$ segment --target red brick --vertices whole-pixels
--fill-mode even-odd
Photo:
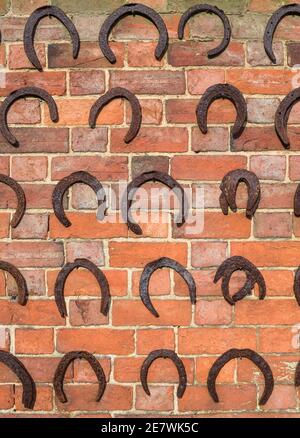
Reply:
[[[196,378],[197,382],[202,384],[206,384],[209,371],[214,363],[218,357],[216,356],[212,356],[206,357],[202,356],[196,358]],[[222,368],[218,376],[218,383],[230,383],[234,382],[234,377],[236,370],[236,360],[231,360]]]
[[[296,327],[294,330],[290,327],[278,327],[266,328],[259,328],[258,343],[259,351],[263,353],[273,353],[274,351],[279,354],[280,353],[294,353],[298,350],[299,346],[299,332]]]
[[[278,306],[279,302],[275,299],[267,299],[259,302],[250,300],[243,301],[236,307],[235,314],[235,322],[239,324],[274,325],[293,325],[298,323],[297,317],[298,318],[299,307],[295,299],[290,299],[280,300],[280,305]]]
[[[53,407],[52,392],[52,387],[48,386],[40,386],[40,384],[37,388],[36,399],[35,404],[33,410],[36,411],[51,411]],[[16,386],[16,391],[15,395],[16,399],[15,401],[16,405],[16,410],[19,411],[23,411],[27,410],[24,406],[22,402],[23,389],[20,385]]]
[[[108,316],[104,316],[101,312],[101,300],[99,299],[97,300],[78,300],[70,301],[69,307],[70,323],[73,326],[77,326],[104,325],[108,324]]]
[[[24,270],[20,270],[25,279],[27,284],[28,294],[36,296],[42,296],[46,294],[45,277],[45,272],[41,269],[28,269]],[[7,284],[6,286],[9,296],[16,296],[18,291],[17,289],[17,285],[15,281],[12,276],[7,276]]]
[[[282,2],[279,0],[267,0],[263,2],[260,1],[262,0],[251,0],[248,6],[248,10],[258,12],[268,12],[272,13],[277,9],[280,7]]]
[[[48,214],[41,214],[37,213],[35,214],[25,214],[17,228],[12,230],[12,239],[46,239],[48,232]]]
[[[215,267],[220,265],[226,258],[228,244],[225,242],[193,242],[191,249],[192,266],[197,267]]]
[[[18,44],[16,45],[9,45],[9,56],[8,65],[11,70],[22,69],[36,69],[31,63],[27,57],[25,53],[23,44]],[[41,64],[44,69],[46,65],[45,45],[40,43],[35,44],[36,53]]]
[[[95,70],[90,71],[70,72],[70,94],[75,95],[86,95],[99,94],[104,93],[105,89],[105,79],[104,72]]]
[[[269,271],[265,270],[261,271],[266,283],[267,292],[268,296],[291,296],[293,292],[293,278],[294,276],[292,271],[284,270],[271,270]]]
[[[71,143],[73,152],[105,152],[108,141],[108,129],[105,127],[98,127],[93,129],[82,127],[74,127],[72,130],[72,141]]]
[[[0,236],[1,238],[5,238],[9,236],[10,220],[10,215],[6,213],[1,213],[0,216]]]
[[[4,242],[0,243],[0,258],[12,263],[19,267],[54,267],[61,266],[63,262],[63,247],[61,243],[50,242]]]
[[[157,296],[164,295],[169,295],[171,290],[171,286],[170,271],[166,270],[159,270],[155,271],[151,277],[149,284],[149,294]],[[141,275],[141,271],[133,271],[132,274],[132,284],[131,291],[133,296],[139,296],[139,284]]]
[[[217,151],[227,151],[229,148],[229,129],[222,127],[217,127],[209,128],[208,133],[204,135],[198,128],[192,128],[192,150],[196,152]]]
[[[294,204],[294,197],[297,186],[296,184],[286,183],[278,183],[274,184],[261,184],[261,195],[260,208],[265,208],[278,209],[285,208],[292,209]]]
[[[281,181],[285,179],[286,167],[286,161],[284,156],[275,156],[266,155],[260,155],[250,157],[250,170],[254,172],[260,180],[261,179],[270,180]]]
[[[74,376],[73,380],[78,382],[97,383],[97,377],[94,371],[86,360],[75,360],[73,364],[74,368]],[[111,369],[111,362],[109,358],[105,358],[101,359],[97,359],[101,365],[104,371],[107,380],[108,380],[110,375]]]
[[[21,324],[19,325],[50,326],[57,325],[61,326],[65,325],[65,320],[60,317],[55,301],[51,300],[29,300],[25,307],[9,301],[3,301],[0,311],[0,320],[1,324],[10,325],[14,325]]]
[[[232,320],[232,308],[224,300],[204,301],[202,300],[197,303],[195,311],[195,321],[197,325],[229,325]]]
[[[19,88],[27,86],[34,86],[42,88],[52,95],[60,96],[64,94],[66,90],[66,77],[64,72],[39,72],[33,71],[35,72],[10,72],[6,73],[5,82],[5,88],[0,88],[0,95],[5,96]]]
[[[187,72],[187,83],[188,91],[192,94],[203,94],[209,87],[218,83],[225,83],[225,72],[222,70],[216,70],[214,69],[209,71],[209,76],[206,69],[198,70],[192,70]]]
[[[296,408],[296,393],[292,385],[276,385],[272,394],[270,398],[263,408],[265,410],[273,410],[278,409],[283,410]],[[262,386],[261,389],[260,394],[262,394],[263,388]]]
[[[259,151],[271,151],[278,150],[282,151],[283,147],[277,135],[273,126],[265,126],[255,127],[249,126],[243,133],[241,137],[233,142],[231,147],[233,151],[255,151],[256,153]],[[291,148],[294,150],[300,150],[299,131],[299,127],[289,127],[289,135],[291,142]]]
[[[165,59],[160,60],[160,61],[156,59],[154,55],[157,44],[157,42],[146,42],[140,41],[136,42],[135,41],[127,43],[127,47],[128,65],[131,67],[162,67],[165,63]]]
[[[166,348],[164,349],[168,349],[175,350],[175,335],[173,329],[137,329],[137,339],[136,343],[137,347],[137,354],[149,354],[152,350]]]
[[[254,67],[259,66],[271,66],[272,62],[267,55],[264,49],[263,45],[262,40],[258,41],[252,41],[248,40],[247,43],[246,53],[247,57],[247,61],[250,65]],[[284,65],[284,49],[283,45],[281,41],[276,41],[276,39],[273,43],[273,48],[276,58],[276,65]]]
[[[66,243],[66,262],[73,262],[77,258],[86,258],[91,261],[97,265],[104,265],[104,256],[103,245],[102,241],[96,241],[81,240],[77,241],[71,241]]]
[[[162,156],[140,156],[136,155],[138,156],[133,156],[131,162],[131,166],[132,178],[136,177],[142,173],[152,171],[154,170],[166,173],[170,172],[169,171],[169,157],[161,155]]]
[[[21,354],[49,354],[53,353],[54,349],[54,336],[53,329],[16,329],[15,334],[15,352]]]
[[[21,99],[23,100],[16,101],[14,105],[13,105],[8,113],[7,119],[9,124],[35,124],[40,123],[41,119],[41,115],[40,104],[39,100],[35,99]]]
[[[47,157],[41,156],[27,156],[29,157],[22,156],[12,157],[11,172],[11,176],[19,181],[39,181],[44,180],[47,176],[47,172],[48,162]]]
[[[145,124],[160,124],[162,120],[163,114],[163,109],[162,102],[158,99],[140,99],[140,103],[142,111],[142,122],[145,126]],[[131,122],[131,105],[126,101],[125,111],[126,109],[126,122],[129,123]]]
[[[264,237],[276,237],[287,238],[292,237],[292,217],[290,213],[275,213],[256,213],[254,220],[254,233],[255,237],[263,238]]]
[[[16,15],[27,15],[32,13],[35,9],[48,3],[43,0],[32,0],[29,2],[25,0],[12,0],[12,12]]]
[[[12,385],[1,385],[0,388],[0,409],[3,410],[7,410],[13,408],[14,404],[14,389]]]
[[[138,386],[136,390],[136,402],[135,406],[137,410],[161,411],[169,411],[173,409],[174,405],[174,391],[173,387],[153,386],[149,385],[150,396],[147,395],[142,387]]]
[[[184,124],[188,123],[192,123],[196,124],[196,109],[200,99],[171,99],[166,101],[166,117],[168,122],[173,123],[180,123]],[[226,100],[221,99],[213,102],[209,109],[208,114],[208,124],[214,124],[233,123],[236,118],[236,111],[233,105],[229,100],[225,99]],[[199,127],[195,129],[199,131]],[[213,130],[211,127],[209,131]],[[210,132],[205,136],[207,137]]]
[[[0,348],[3,350],[8,350],[9,352],[10,344],[10,333],[9,329],[3,328],[1,328],[0,331]]]

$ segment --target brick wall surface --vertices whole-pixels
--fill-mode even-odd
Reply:
[[[282,0],[216,0],[212,2],[227,12],[232,28],[232,39],[226,52],[210,61],[205,54],[221,40],[223,29],[218,17],[205,14],[196,16],[189,21],[183,42],[177,39],[177,25],[182,12],[197,2],[186,0],[149,0],[144,2],[161,13],[167,26],[170,39],[168,52],[160,62],[153,57],[158,34],[153,25],[141,17],[126,17],[113,29],[111,45],[117,55],[117,64],[110,65],[98,46],[98,34],[105,17],[125,2],[118,0],[53,0],[52,4],[59,6],[72,18],[80,34],[81,48],[78,59],[74,61],[68,32],[56,19],[42,19],[36,34],[36,49],[45,70],[40,73],[32,67],[23,50],[23,31],[27,18],[34,9],[45,4],[44,0],[0,0],[2,42],[0,46],[1,78],[1,101],[13,90],[30,85],[40,86],[52,94],[58,106],[60,119],[55,126],[51,121],[46,104],[36,99],[21,100],[10,109],[9,121],[20,142],[20,148],[13,148],[0,136],[0,172],[12,176],[23,186],[27,199],[27,213],[16,230],[8,226],[16,204],[14,193],[2,184],[0,188],[0,258],[15,264],[26,277],[30,294],[28,304],[23,308],[11,297],[17,294],[14,280],[0,273],[0,347],[16,355],[26,366],[37,384],[37,401],[33,412],[23,408],[21,384],[5,365],[0,365],[0,411],[2,416],[160,416],[300,416],[300,398],[294,383],[295,368],[300,358],[296,324],[300,323],[300,310],[293,294],[294,273],[300,262],[300,220],[293,215],[293,197],[300,178],[300,107],[295,106],[290,116],[291,150],[284,150],[274,130],[274,115],[280,101],[299,81],[299,70],[292,67],[300,62],[300,17],[285,17],[276,31],[274,45],[278,65],[272,65],[265,54],[262,41],[266,23],[271,13],[286,2]],[[119,180],[129,181],[144,170],[161,170],[169,173],[186,187],[204,186],[205,204],[204,231],[194,237],[172,225],[170,214],[168,224],[143,224],[143,237],[129,233],[125,224],[105,224],[95,220],[95,196],[91,189],[81,185],[74,186],[65,202],[73,225],[65,229],[53,215],[51,199],[53,187],[62,177],[79,170],[89,171],[105,185],[114,186]],[[223,299],[219,283],[215,286],[213,279],[217,267],[231,255],[243,255],[261,269],[267,285],[267,297],[262,301],[249,296],[232,307]],[[227,100],[215,101],[209,111],[209,131],[205,137],[196,124],[195,109],[200,97],[210,85],[227,82],[238,87],[247,101],[249,114],[247,127],[241,137],[233,142],[230,138],[230,128],[236,116],[233,105]],[[262,198],[254,220],[245,219],[246,189],[241,186],[238,191],[239,213],[223,216],[219,206],[219,184],[225,174],[236,167],[254,171],[261,181]],[[219,405],[213,402],[206,388],[207,373],[216,358],[230,348],[251,348],[263,356],[271,366],[276,381],[273,393],[265,407],[257,404],[264,385],[262,375],[248,360],[233,360],[225,366],[218,378]],[[112,302],[107,318],[100,313],[100,294],[95,279],[85,270],[74,271],[67,281],[65,294],[69,317],[61,318],[54,301],[54,284],[61,266],[77,257],[86,257],[103,269],[110,283]],[[167,269],[156,272],[152,277],[150,292],[161,318],[154,318],[143,305],[137,289],[143,265],[162,256],[172,257],[184,264],[192,274],[197,284],[197,304],[192,307],[184,281]],[[88,128],[88,114],[93,101],[114,86],[126,87],[137,95],[143,108],[143,123],[139,135],[128,145],[123,142],[130,118],[130,107],[121,100],[112,101],[102,112],[95,130]],[[82,349],[92,352],[99,360],[109,381],[101,403],[96,403],[97,384],[92,371],[84,361],[76,361],[67,372],[65,388],[70,402],[62,404],[55,398],[52,382],[57,363],[65,352]],[[182,400],[176,397],[177,371],[169,360],[158,359],[149,371],[151,398],[141,388],[139,373],[141,364],[150,351],[159,348],[174,349],[182,359],[187,370],[188,386]],[[233,287],[237,287],[244,279],[236,275]]]

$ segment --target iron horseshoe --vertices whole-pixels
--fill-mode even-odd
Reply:
[[[294,213],[296,217],[300,217],[300,183],[297,187],[294,198]]]
[[[300,87],[291,91],[280,103],[276,112],[275,117],[275,129],[278,136],[280,140],[286,149],[290,149],[290,140],[288,136],[287,129],[287,125],[290,113],[293,107],[300,99]],[[300,5],[298,5],[299,9],[300,11]]]
[[[6,175],[0,174],[0,183],[3,183],[11,188],[15,193],[18,201],[16,210],[13,216],[10,224],[11,224],[12,228],[16,228],[25,214],[26,206],[26,199],[24,191],[20,184],[16,181],[10,177]]]
[[[0,260],[0,270],[2,270],[9,273],[14,279],[17,285],[18,291],[18,303],[23,306],[26,305],[28,296],[28,292],[27,285],[26,281],[19,269],[10,263]]]
[[[294,293],[298,304],[300,307],[300,266],[295,273],[294,282]]]

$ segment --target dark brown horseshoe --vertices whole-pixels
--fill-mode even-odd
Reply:
[[[229,304],[234,305],[238,301],[242,299],[250,293],[256,283],[258,284],[259,288],[259,299],[261,300],[265,298],[266,292],[266,287],[264,279],[262,275],[255,265],[248,260],[243,257],[239,256],[233,256],[224,261],[220,266],[217,271],[214,278],[214,283],[217,283],[222,277],[222,292],[225,299]],[[235,294],[231,298],[229,290],[229,284],[231,277],[233,273],[240,270],[243,271],[247,274],[247,280],[244,286]]]
[[[57,397],[61,403],[65,403],[68,401],[63,387],[63,383],[66,372],[70,364],[77,359],[84,359],[88,362],[95,373],[98,380],[99,386],[98,392],[96,400],[98,402],[100,401],[104,393],[106,386],[106,379],[105,374],[101,365],[95,357],[91,353],[84,351],[73,351],[64,355],[59,363],[55,372],[53,384],[54,384],[54,389]]]
[[[298,387],[300,386],[300,363],[299,361],[296,367],[295,374],[295,386]]]
[[[134,195],[138,188],[144,184],[151,181],[156,181],[160,182],[168,187],[174,191],[179,200],[181,204],[181,210],[178,216],[175,221],[178,227],[182,226],[185,222],[189,207],[188,206],[188,201],[184,190],[180,184],[174,179],[169,175],[165,173],[156,171],[152,171],[143,173],[138,176],[128,184],[127,188],[123,196],[121,206],[122,215],[124,220],[127,224],[129,229],[134,233],[138,235],[142,235],[142,230],[140,226],[131,219],[130,210],[132,203]]]
[[[10,131],[7,124],[7,115],[10,108],[14,102],[22,98],[29,97],[34,97],[39,98],[45,101],[48,105],[51,119],[54,123],[58,121],[58,112],[56,104],[53,98],[47,91],[37,87],[25,87],[11,93],[10,95],[6,97],[2,104],[0,108],[0,129],[1,133],[6,140],[13,146],[17,147],[20,144],[16,138]]]
[[[99,181],[93,176],[87,172],[83,171],[79,171],[71,174],[65,177],[57,183],[52,195],[52,199],[53,209],[56,216],[59,221],[66,227],[71,226],[71,223],[66,216],[64,211],[63,202],[63,197],[65,192],[72,186],[77,183],[83,183],[87,185],[92,188],[96,195],[98,200],[98,207],[103,203],[105,207],[106,199],[105,193],[103,187]],[[104,220],[105,211],[98,209],[98,212],[101,213],[101,217],[98,218]]]
[[[103,273],[94,263],[87,259],[77,258],[74,262],[65,264],[59,273],[57,277],[54,289],[55,295],[55,300],[60,313],[62,317],[66,317],[67,313],[66,304],[64,298],[64,291],[65,283],[68,277],[73,270],[81,267],[86,269],[90,271],[95,277],[99,285],[101,292],[101,313],[106,316],[108,313],[110,305],[110,291],[108,282],[105,275]]]
[[[19,183],[10,177],[6,175],[0,174],[0,183],[3,183],[11,188],[15,193],[18,201],[16,210],[12,218],[11,223],[10,223],[13,228],[16,228],[25,214],[26,206],[26,198],[23,189]]]
[[[170,268],[177,272],[185,281],[189,289],[190,299],[192,304],[196,304],[196,285],[194,280],[191,274],[181,264],[174,260],[166,257],[164,257],[147,264],[144,269],[141,276],[140,280],[139,289],[141,298],[143,303],[147,308],[155,317],[159,317],[159,315],[155,309],[151,301],[149,294],[149,285],[150,279],[152,275],[156,270],[164,268]]]
[[[116,23],[122,19],[129,15],[140,15],[150,20],[156,27],[159,33],[159,40],[155,52],[156,59],[159,60],[163,57],[168,47],[168,32],[165,23],[159,14],[154,10],[148,6],[137,3],[130,3],[122,6],[113,12],[104,22],[100,30],[99,37],[99,45],[104,55],[110,63],[116,63],[116,58],[109,46],[109,35]]]
[[[276,132],[280,140],[285,148],[289,149],[290,145],[290,142],[287,131],[287,126],[289,115],[293,107],[300,99],[300,88],[296,88],[289,93],[280,103],[276,112],[275,117],[275,126]],[[300,5],[299,6],[300,9]]]
[[[294,198],[294,213],[296,217],[300,217],[300,183],[297,187]]]
[[[260,200],[261,193],[259,180],[256,175],[252,172],[244,169],[236,169],[226,174],[221,183],[220,188],[222,192],[219,199],[221,208],[224,215],[228,215],[228,206],[233,212],[237,212],[236,197],[236,193],[239,185],[242,181],[247,185],[248,193],[248,199],[246,211],[246,215],[248,219],[251,219],[254,215],[258,207]]]
[[[274,386],[274,380],[271,368],[265,360],[259,354],[254,351],[250,349],[230,349],[219,357],[214,363],[211,368],[208,375],[207,384],[208,390],[212,398],[216,403],[220,401],[216,389],[216,380],[219,373],[224,366],[231,360],[237,358],[246,358],[250,360],[259,368],[263,375],[265,380],[265,386],[264,391],[260,399],[259,404],[262,405],[266,404],[268,400],[272,393]]]
[[[184,36],[184,29],[186,24],[191,17],[197,14],[202,13],[208,13],[217,15],[221,20],[223,24],[224,28],[224,36],[221,44],[217,47],[211,50],[207,54],[208,58],[213,58],[221,54],[226,49],[229,44],[231,36],[231,28],[230,23],[226,15],[223,10],[219,9],[218,7],[207,4],[200,4],[191,7],[183,14],[180,20],[178,28],[178,37],[181,41]]]
[[[167,358],[171,360],[175,365],[177,369],[179,377],[179,385],[177,391],[177,397],[182,398],[186,389],[187,383],[187,377],[185,367],[182,361],[178,356],[173,350],[163,349],[159,349],[161,350],[156,350],[151,352],[147,357],[143,363],[140,372],[140,378],[143,388],[147,395],[151,396],[149,389],[147,379],[149,369],[151,365],[156,359],[161,358]]]
[[[78,56],[80,45],[80,41],[78,33],[75,26],[70,18],[59,8],[55,6],[42,6],[34,11],[30,16],[27,21],[24,30],[24,49],[27,56],[32,65],[40,71],[44,70],[43,69],[39,60],[36,53],[34,46],[34,40],[37,27],[40,20],[45,17],[54,17],[62,23],[68,30],[72,40],[73,50],[73,57],[75,60]]]
[[[276,29],[280,21],[285,17],[289,15],[300,15],[300,4],[290,4],[281,7],[276,11],[273,14],[270,18],[267,24],[264,35],[264,45],[265,51],[272,63],[276,64],[276,58],[272,47],[273,41],[273,37]]]
[[[198,125],[200,129],[203,134],[207,134],[208,130],[207,125],[207,120],[208,110],[211,104],[216,100],[221,98],[224,99],[228,99],[234,104],[237,113],[237,117],[234,125],[232,129],[232,135],[234,139],[240,137],[244,129],[247,122],[247,105],[245,100],[241,92],[235,87],[229,84],[218,84],[212,86],[208,88],[201,98],[196,110],[197,119]]]
[[[36,398],[36,386],[34,381],[22,362],[9,352],[0,350],[0,362],[4,364],[11,369],[14,374],[19,378],[21,382],[23,387],[22,402],[25,408],[29,409],[33,409],[35,404]]]
[[[124,142],[127,143],[131,142],[137,135],[140,129],[142,120],[142,110],[139,101],[135,95],[128,90],[120,87],[117,87],[112,89],[98,99],[93,105],[90,111],[89,120],[89,124],[91,128],[95,128],[96,124],[96,120],[99,114],[103,108],[107,104],[114,99],[119,98],[124,98],[129,101],[131,105],[132,113],[132,119],[131,124],[129,130],[124,138]]]
[[[7,272],[14,278],[17,285],[18,291],[18,303],[23,306],[27,304],[28,293],[27,284],[25,279],[19,270],[19,269],[10,263],[0,260],[0,270],[2,270]]]
[[[294,291],[295,297],[299,306],[300,306],[300,266],[295,273],[294,282]]]

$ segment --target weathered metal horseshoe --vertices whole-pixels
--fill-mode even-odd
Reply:
[[[258,207],[260,201],[261,193],[259,180],[256,175],[252,172],[244,169],[236,169],[226,174],[222,181],[220,186],[221,194],[219,200],[222,211],[224,215],[228,215],[228,206],[233,212],[237,212],[236,197],[236,193],[239,185],[242,181],[247,185],[248,193],[248,199],[246,211],[246,215],[248,219],[251,219],[254,215]]]
[[[10,353],[6,351],[0,350],[0,362],[4,364],[11,369],[14,374],[19,378],[21,382],[23,387],[22,402],[25,408],[29,409],[33,409],[35,404],[36,398],[36,387],[35,383],[33,379],[21,361],[16,357]]]
[[[106,316],[108,313],[110,305],[110,293],[109,284],[106,277],[103,273],[94,263],[87,259],[79,258],[74,261],[75,262],[65,264],[59,273],[56,280],[54,290],[55,296],[55,300],[60,313],[62,317],[67,317],[67,310],[65,301],[64,296],[64,291],[65,283],[68,277],[73,270],[81,267],[86,269],[90,271],[95,277],[99,285],[101,292],[101,313]]]
[[[98,207],[103,203],[105,207],[106,199],[105,193],[103,187],[99,181],[93,176],[87,172],[83,171],[79,171],[71,174],[65,177],[57,183],[52,195],[52,199],[53,209],[56,216],[59,221],[66,227],[72,226],[70,222],[65,214],[63,205],[63,201],[64,193],[72,186],[77,183],[82,183],[87,185],[92,188],[97,196],[98,202]],[[103,220],[105,215],[105,211],[98,209],[98,213],[102,215],[99,219]]]
[[[295,273],[294,282],[294,291],[295,297],[297,301],[299,306],[300,306],[300,266]]]
[[[0,270],[2,270],[8,272],[14,279],[17,285],[18,291],[18,303],[23,306],[26,305],[28,296],[28,292],[27,285],[26,281],[19,269],[10,263],[0,260]]]
[[[130,3],[122,6],[113,12],[104,22],[100,30],[99,37],[99,45],[104,55],[110,63],[116,63],[116,58],[113,52],[109,46],[109,35],[116,23],[122,19],[129,15],[140,15],[150,20],[156,27],[159,33],[159,40],[155,52],[156,59],[159,60],[163,57],[168,47],[168,32],[165,23],[159,14],[154,10],[148,6],[137,3]]]
[[[294,213],[296,217],[300,217],[300,183],[297,187],[294,198]]]
[[[207,54],[208,58],[213,58],[221,54],[226,49],[229,44],[231,36],[231,28],[230,23],[226,15],[223,10],[219,9],[218,7],[207,4],[200,4],[191,7],[183,14],[180,20],[178,28],[178,37],[181,41],[184,36],[184,29],[187,23],[191,17],[197,14],[202,13],[208,13],[217,15],[221,20],[223,24],[224,28],[224,36],[221,44],[217,47],[211,50]]]
[[[265,386],[264,391],[260,399],[259,404],[261,405],[265,405],[272,393],[274,386],[274,380],[272,371],[270,367],[266,361],[259,354],[254,351],[250,349],[230,349],[219,357],[214,363],[211,368],[208,375],[207,384],[208,390],[212,398],[216,403],[220,401],[216,389],[216,380],[219,373],[224,366],[231,360],[237,358],[246,358],[250,360],[259,368],[263,375],[265,380]]]
[[[299,361],[296,367],[295,374],[295,386],[298,387],[300,386],[300,363]]]
[[[166,257],[164,257],[147,264],[144,269],[141,276],[139,286],[140,296],[143,303],[147,308],[155,317],[159,317],[158,313],[155,309],[151,301],[149,294],[149,285],[150,279],[152,275],[156,270],[164,268],[170,268],[177,272],[185,281],[189,289],[190,299],[192,304],[196,304],[196,285],[194,280],[192,276],[189,271],[176,261]]]
[[[101,365],[95,357],[91,353],[84,351],[73,351],[64,355],[59,363],[55,372],[53,384],[54,386],[55,393],[57,397],[61,403],[66,403],[68,400],[63,387],[63,383],[66,372],[70,364],[77,359],[84,359],[88,362],[95,373],[98,380],[99,386],[98,392],[96,400],[98,402],[100,401],[104,393],[106,386],[106,379],[105,374]]]
[[[19,183],[10,177],[6,175],[0,174],[0,183],[3,183],[11,188],[15,193],[18,201],[16,210],[12,218],[10,223],[13,228],[16,228],[25,214],[26,206],[26,198],[23,189]]]
[[[15,136],[11,132],[8,127],[7,122],[7,115],[10,108],[14,102],[22,98],[29,97],[34,97],[39,98],[45,101],[48,105],[51,119],[54,123],[58,121],[58,113],[57,106],[53,98],[47,91],[37,87],[25,87],[11,93],[10,95],[6,97],[2,104],[0,108],[0,129],[1,133],[6,140],[13,146],[18,147],[19,143]]]
[[[261,300],[265,298],[266,292],[266,287],[264,279],[262,275],[255,265],[248,260],[243,257],[239,256],[233,256],[224,261],[220,266],[217,271],[214,278],[214,283],[217,283],[222,277],[222,292],[225,299],[229,304],[234,305],[238,301],[242,299],[251,292],[255,284],[258,284],[259,288],[259,299]],[[247,274],[247,279],[245,285],[236,293],[232,296],[230,296],[229,288],[229,284],[232,274],[239,270],[243,271]]]
[[[127,143],[131,142],[137,135],[140,129],[142,120],[142,110],[139,101],[135,95],[128,90],[120,87],[117,87],[112,89],[98,99],[93,105],[90,111],[89,120],[89,124],[91,128],[95,128],[96,124],[96,120],[100,112],[104,106],[114,99],[119,98],[124,98],[129,101],[131,105],[132,113],[132,119],[131,123],[130,128],[124,138],[124,142]]]
[[[133,220],[130,213],[130,210],[135,192],[144,184],[151,181],[156,181],[160,182],[168,187],[173,190],[178,198],[181,205],[181,210],[178,216],[175,221],[178,227],[182,226],[185,222],[189,207],[188,206],[188,201],[184,190],[180,184],[174,179],[169,175],[165,173],[156,171],[152,171],[143,173],[138,176],[128,184],[127,188],[124,193],[122,200],[121,207],[122,215],[124,220],[127,224],[128,228],[134,233],[138,235],[142,235],[142,230],[140,226],[136,223]]]
[[[291,91],[280,103],[276,112],[275,117],[275,126],[276,132],[280,140],[285,148],[289,149],[290,145],[290,140],[288,136],[287,129],[287,125],[290,113],[293,107],[300,99],[300,87]],[[300,5],[299,6],[300,9]]]
[[[43,69],[39,60],[36,53],[34,46],[34,40],[37,27],[40,20],[45,17],[54,17],[62,23],[68,30],[72,40],[73,50],[73,57],[75,60],[78,56],[80,45],[80,41],[78,33],[75,26],[70,18],[59,8],[55,6],[43,6],[38,8],[31,14],[26,23],[24,30],[24,49],[27,56],[32,65],[40,71],[44,70]]]
[[[182,398],[186,389],[187,383],[187,377],[185,367],[182,361],[178,356],[173,350],[163,349],[155,350],[150,353],[145,360],[142,365],[140,372],[140,378],[143,388],[147,395],[151,396],[149,389],[147,379],[149,369],[151,365],[156,359],[161,358],[167,358],[171,360],[175,365],[177,369],[179,377],[179,385],[177,391],[177,397]]]
[[[208,130],[207,125],[207,120],[208,110],[211,104],[216,100],[221,98],[224,99],[228,99],[234,104],[237,113],[237,117],[234,125],[232,129],[232,135],[234,139],[240,137],[244,129],[247,122],[247,105],[245,100],[241,92],[237,88],[232,85],[228,84],[218,84],[212,86],[207,89],[201,98],[196,110],[197,121],[200,129],[203,134],[207,134]]]
[[[276,64],[276,58],[272,47],[273,41],[273,37],[276,29],[280,21],[285,17],[289,15],[300,15],[300,4],[290,4],[281,7],[276,11],[272,15],[267,23],[264,35],[264,45],[265,51],[272,63]]]

